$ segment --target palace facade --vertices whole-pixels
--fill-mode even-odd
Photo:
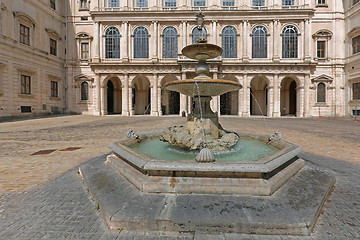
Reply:
[[[211,78],[233,80],[241,84],[241,89],[213,98],[212,109],[220,115],[233,115],[242,116],[261,115],[276,117],[291,115],[299,117],[318,116],[346,116],[360,114],[360,0],[341,1],[337,0],[97,0],[0,0],[0,116],[9,116],[25,114],[45,114],[51,112],[72,112],[95,115],[120,114],[127,116],[142,114],[157,116],[168,114],[186,115],[192,111],[192,98],[162,88],[169,81],[188,79],[195,76],[194,69],[196,62],[181,55],[181,49],[185,46],[196,42],[200,36],[207,38],[208,42],[221,46],[224,50],[222,56],[209,61]],[[204,31],[196,29],[195,15],[199,10],[205,14]]]

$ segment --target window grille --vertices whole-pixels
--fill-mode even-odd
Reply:
[[[30,96],[31,92],[31,77],[26,75],[21,75],[21,94],[29,94]]]
[[[252,0],[252,6],[265,6],[265,0]]]
[[[87,82],[82,82],[81,85],[81,100],[89,100],[89,87]]]
[[[52,39],[50,39],[50,54],[54,55],[55,57],[57,54],[57,44],[56,40]]]
[[[205,0],[193,0],[193,6],[196,7],[204,7],[205,5]]]
[[[119,30],[115,27],[111,27],[109,28],[108,28],[105,34],[105,57],[108,58],[120,58],[120,34]]]
[[[296,27],[292,26],[286,26],[283,31],[282,34],[282,57],[285,58],[297,58],[298,56],[298,33]]]
[[[147,8],[148,6],[148,0],[136,0],[136,7],[139,8]]]
[[[51,81],[51,97],[58,97],[58,82],[54,81]]]
[[[176,0],[164,0],[164,7],[169,8],[177,7],[176,6]]]
[[[356,83],[353,83],[353,100],[360,100],[360,82]]]
[[[119,0],[108,0],[108,7],[119,7]]]
[[[139,27],[134,30],[134,58],[149,58],[149,37],[148,30],[144,27]]]
[[[325,43],[327,42],[323,41],[317,41],[317,57],[320,58],[325,58]]]
[[[252,58],[267,58],[267,31],[265,27],[263,26],[258,26],[254,28],[252,32]]]
[[[21,24],[20,25],[20,42],[27,45],[30,45],[30,29],[27,27]]]
[[[282,0],[282,5],[285,6],[291,6],[295,5],[295,0]]]
[[[355,37],[352,39],[352,42],[353,54],[355,54],[359,52],[360,52],[360,35]]]
[[[234,2],[234,0],[223,0],[222,5],[222,6],[227,7],[231,7],[235,5]]]
[[[222,57],[225,58],[236,58],[237,56],[237,32],[235,28],[231,26],[226,26],[222,31],[222,44],[223,52]]]
[[[164,29],[163,34],[163,58],[177,58],[178,54],[178,43],[177,30],[173,27],[168,27]]]
[[[317,102],[325,102],[325,84],[323,83],[319,83],[317,86]]]

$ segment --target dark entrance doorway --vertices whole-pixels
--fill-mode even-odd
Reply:
[[[294,81],[292,81],[289,88],[289,114],[296,115],[296,106],[297,108],[296,103],[296,82]]]
[[[178,92],[173,91],[169,91],[169,114],[179,114],[180,110],[180,93]]]
[[[220,95],[220,114],[223,115],[230,115],[231,113],[231,96],[230,92],[227,92],[227,93]]]
[[[109,80],[107,84],[107,108],[108,114],[110,114],[114,113],[114,86],[111,80]]]

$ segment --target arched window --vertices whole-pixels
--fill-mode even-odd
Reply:
[[[286,26],[283,31],[282,34],[282,57],[285,58],[297,58],[298,56],[298,32],[295,26]]]
[[[119,0],[108,0],[108,7],[119,7]]]
[[[326,102],[325,99],[325,84],[323,83],[319,83],[317,86],[317,102]]]
[[[89,100],[89,88],[88,83],[84,81],[84,82],[81,83],[81,100]]]
[[[119,30],[115,27],[111,27],[109,28],[108,28],[105,34],[105,52],[106,58],[120,58],[120,35]]]
[[[168,8],[175,8],[176,6],[176,0],[164,0],[164,2],[162,3],[164,3],[163,7]]]
[[[148,58],[149,56],[149,37],[148,30],[144,27],[139,27],[134,30],[134,58]]]
[[[197,40],[201,37],[207,39],[207,32],[205,28],[197,29],[199,28],[195,27],[192,32],[192,44],[197,43]]]
[[[177,58],[178,52],[178,45],[177,30],[173,27],[168,27],[164,29],[163,34],[163,58]]]
[[[252,32],[252,58],[267,58],[267,31],[265,27],[263,26],[258,26],[254,28]]]
[[[235,28],[231,26],[226,26],[222,31],[222,41],[223,55],[222,53],[223,58],[236,58],[237,56],[237,32]]]

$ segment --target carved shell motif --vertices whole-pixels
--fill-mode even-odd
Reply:
[[[207,148],[203,148],[196,157],[195,160],[198,162],[214,162],[215,160],[215,158],[211,151]]]

